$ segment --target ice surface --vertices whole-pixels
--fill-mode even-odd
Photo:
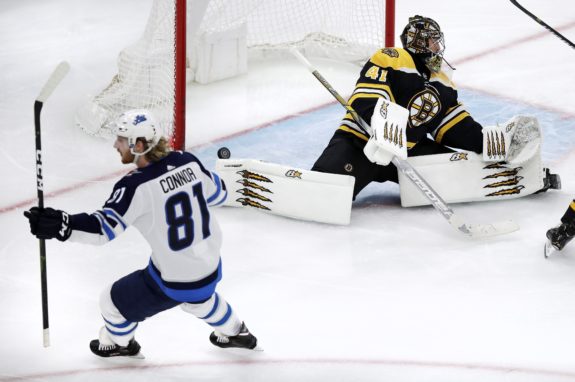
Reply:
[[[452,230],[431,207],[401,209],[396,185],[371,185],[355,202],[350,226],[342,227],[297,221],[241,209],[220,208],[216,213],[224,232],[224,277],[219,289],[260,340],[264,353],[227,352],[208,344],[209,327],[177,308],[141,323],[137,336],[146,357],[145,361],[96,359],[87,347],[101,325],[98,303],[99,293],[110,282],[147,264],[149,247],[134,229],[102,248],[52,241],[47,244],[51,347],[43,349],[38,244],[30,234],[22,212],[36,202],[32,102],[56,64],[64,59],[71,63],[71,72],[48,101],[42,115],[46,204],[73,213],[96,210],[105,201],[114,182],[126,171],[110,143],[87,136],[73,126],[74,111],[89,94],[96,94],[114,74],[116,56],[122,47],[137,39],[146,19],[151,0],[47,1],[5,0],[0,3],[0,113],[3,123],[0,147],[2,190],[0,201],[0,381],[194,380],[199,381],[538,381],[575,380],[575,245],[544,260],[545,230],[556,224],[574,195],[575,181],[571,165],[575,157],[575,89],[572,85],[575,52],[508,2],[492,0],[472,2],[415,0],[397,3],[397,35],[410,14],[422,14],[435,18],[446,32],[446,58],[457,67],[454,79],[461,89],[460,97],[477,120],[483,124],[501,123],[518,113],[537,115],[543,129],[543,161],[562,176],[563,190],[505,202],[453,205],[454,210],[472,223],[512,218],[522,226],[520,232],[485,240],[472,240]],[[218,147],[227,145],[235,157],[250,157],[308,168],[324,147],[343,113],[325,89],[294,60],[252,65],[248,75],[208,86],[188,85],[188,147],[212,167]],[[575,6],[569,0],[524,1],[525,7],[575,41]],[[322,73],[345,96],[353,89],[358,67],[324,60],[313,60]]]

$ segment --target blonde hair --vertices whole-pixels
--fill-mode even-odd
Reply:
[[[162,136],[159,141],[149,152],[145,154],[145,158],[150,162],[156,162],[160,160],[166,156],[172,151],[169,143],[167,139]]]

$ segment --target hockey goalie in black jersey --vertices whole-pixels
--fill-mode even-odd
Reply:
[[[100,298],[100,306],[104,324],[97,339],[90,343],[91,352],[102,357],[140,355],[140,346],[133,337],[138,323],[160,312],[177,306],[201,319],[215,329],[209,340],[218,347],[256,348],[257,341],[225,300],[215,289],[222,276],[220,255],[221,239],[220,229],[214,215],[209,212],[211,207],[221,205],[228,195],[225,186],[216,173],[207,170],[195,156],[188,152],[170,151],[167,140],[159,136],[154,116],[147,110],[132,110],[123,114],[109,126],[118,134],[113,147],[120,153],[123,164],[133,163],[138,167],[117,182],[102,209],[91,214],[83,213],[71,215],[59,210],[35,207],[24,213],[29,220],[31,233],[42,239],[56,239],[96,244],[103,244],[116,238],[131,225],[138,229],[153,249],[148,266],[123,277],[104,289]]]
[[[471,201],[522,196],[558,186],[558,178],[540,167],[540,130],[536,118],[527,116],[516,116],[503,125],[484,127],[475,121],[458,98],[458,92],[450,77],[451,68],[444,59],[444,37],[437,22],[427,17],[415,16],[410,18],[401,35],[402,48],[383,48],[376,52],[364,65],[348,103],[364,120],[371,123],[373,131],[367,131],[347,112],[329,143],[311,169],[317,171],[355,176],[354,197],[372,181],[380,182],[391,181],[400,183],[402,190],[401,176],[393,164],[379,159],[386,146],[378,141],[391,142],[397,149],[406,151],[405,158],[416,159],[412,164],[435,188],[437,183],[453,184],[456,179],[468,184],[469,190],[454,190],[448,187],[436,189],[446,201]],[[390,104],[406,108],[407,124],[393,131],[387,131]],[[375,134],[374,118],[383,119],[382,134]],[[417,205],[420,200],[408,200],[406,205]],[[412,197],[408,194],[406,199],[418,199],[419,191]],[[472,171],[467,163],[463,167],[463,162],[474,162]],[[436,170],[425,172],[430,167]]]

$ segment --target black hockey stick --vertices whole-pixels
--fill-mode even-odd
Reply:
[[[36,173],[37,185],[38,207],[44,209],[43,184],[42,161],[41,136],[41,130],[40,115],[44,103],[68,72],[70,68],[68,62],[61,62],[55,69],[40,92],[34,103],[35,142],[36,150]],[[44,347],[50,346],[48,304],[47,281],[46,252],[45,239],[39,239],[42,302],[43,326],[43,343]]]
[[[472,237],[484,237],[500,235],[510,233],[519,229],[519,226],[511,220],[492,223],[490,224],[469,224],[465,222],[458,216],[454,212],[421,175],[406,161],[394,156],[392,160],[393,164],[414,183],[415,186],[421,191],[434,207],[448,222],[453,228],[462,233]],[[357,113],[339,94],[297,49],[292,48],[291,52],[318,80],[338,101],[352,116],[354,120],[368,132],[372,131],[371,126],[364,121]]]
[[[514,5],[526,14],[531,18],[544,27],[559,38],[569,45],[570,47],[575,48],[575,44],[546,23],[544,22],[517,2],[516,0],[510,0],[513,5]]]

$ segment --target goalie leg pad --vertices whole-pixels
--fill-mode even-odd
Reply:
[[[539,152],[528,161],[520,165],[514,165],[503,163],[487,163],[482,161],[482,157],[474,153],[454,152],[456,153],[441,154],[411,157],[407,161],[420,173],[446,202],[450,203],[512,199],[532,194],[544,188],[544,173]],[[401,203],[403,207],[426,205],[431,204],[410,181],[407,177],[400,172],[399,177]]]
[[[216,163],[216,171],[225,182],[228,192],[228,197],[225,205],[230,206],[251,208],[260,211],[298,219],[326,223],[346,225],[350,223],[351,206],[355,179],[351,176],[325,173],[301,169],[250,159],[219,159]]]

